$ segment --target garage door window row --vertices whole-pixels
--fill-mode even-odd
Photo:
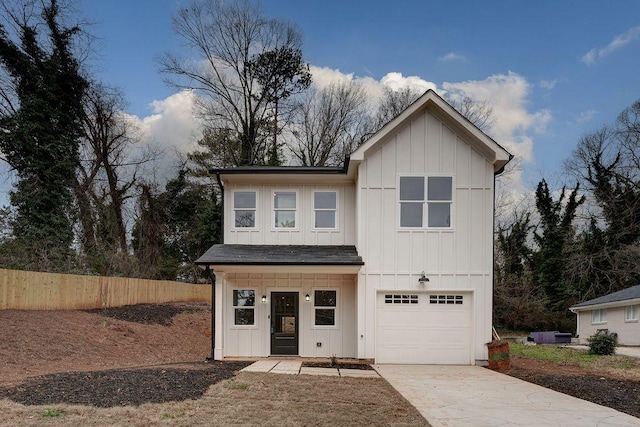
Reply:
[[[455,304],[459,305],[463,304],[463,295],[430,295],[429,304]]]
[[[385,304],[418,304],[418,294],[385,294]]]

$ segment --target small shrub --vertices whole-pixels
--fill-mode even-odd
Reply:
[[[337,357],[335,354],[333,355],[332,355],[330,359],[331,361],[331,365],[332,367],[336,367],[338,366]]]
[[[41,416],[44,418],[50,418],[59,417],[63,416],[63,412],[57,409],[53,408],[47,408],[42,412]]]
[[[617,334],[597,334],[588,338],[589,354],[602,355],[611,355],[615,354],[615,348],[617,344]]]

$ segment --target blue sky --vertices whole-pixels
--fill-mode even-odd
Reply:
[[[635,0],[607,2],[597,1],[451,1],[399,0],[395,3],[378,1],[344,1],[263,0],[264,15],[297,23],[304,36],[303,50],[307,61],[314,66],[316,80],[344,77],[382,84],[420,84],[447,92],[462,91],[501,104],[493,110],[501,127],[491,135],[524,159],[521,185],[532,188],[542,176],[556,176],[581,135],[613,121],[617,114],[640,97],[640,2]],[[173,145],[192,147],[193,127],[183,122],[189,120],[172,88],[164,84],[155,59],[161,52],[180,50],[181,42],[171,29],[171,17],[179,7],[189,3],[184,0],[77,0],[77,9],[94,24],[90,30],[98,38],[93,66],[104,83],[121,87],[129,103],[128,112],[147,125],[152,122],[161,130],[182,128],[191,135],[173,134]],[[158,124],[171,114],[178,114],[181,119],[171,119],[163,125]]]

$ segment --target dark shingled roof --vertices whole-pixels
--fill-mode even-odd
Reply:
[[[348,155],[342,167],[331,167],[321,166],[317,167],[303,166],[265,166],[259,165],[239,166],[224,168],[209,169],[209,173],[214,174],[345,174],[347,173],[350,160]]]
[[[616,302],[640,298],[640,285],[638,285],[616,292],[597,298],[580,303],[572,306],[571,308],[578,308],[582,307]]]
[[[194,263],[201,265],[364,265],[362,258],[358,255],[355,246],[319,246],[297,245],[251,245],[229,244],[219,244],[213,246]]]

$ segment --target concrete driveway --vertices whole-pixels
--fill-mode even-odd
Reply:
[[[397,365],[374,365],[375,369],[397,390],[434,426],[610,426],[640,426],[640,419],[624,414],[612,409],[579,399],[484,368],[475,366]]]

